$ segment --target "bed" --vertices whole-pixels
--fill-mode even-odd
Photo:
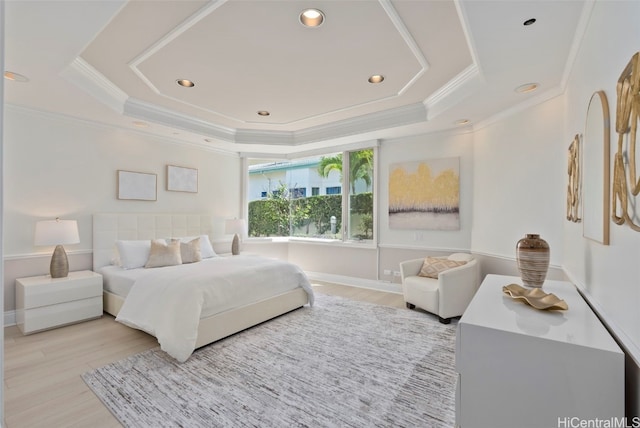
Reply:
[[[104,311],[115,316],[118,321],[156,336],[162,348],[179,361],[185,361],[193,350],[313,302],[313,293],[305,275],[298,267],[289,263],[255,256],[212,256],[195,263],[155,268],[122,267],[128,262],[117,260],[116,243],[150,241],[155,239],[205,237],[211,236],[216,218],[206,215],[130,213],[99,213],[93,215],[93,270],[102,274],[104,279]],[[159,327],[136,323],[137,308],[163,314],[155,316],[161,323],[173,325]],[[203,291],[208,270],[224,277],[216,281],[227,289],[210,288]],[[185,337],[186,344],[182,343],[178,346],[168,343],[162,329],[177,329],[170,334]],[[197,311],[193,334],[185,331],[193,320],[183,318],[192,316]],[[201,293],[196,298],[182,293],[182,289],[195,290]],[[185,282],[177,292],[175,284],[179,280]],[[164,306],[157,308],[147,303],[152,301]],[[172,308],[178,309],[175,315],[166,315]],[[147,294],[154,286],[159,293]],[[203,292],[205,297],[200,313],[198,306],[202,301]],[[253,281],[261,287],[251,289]]]

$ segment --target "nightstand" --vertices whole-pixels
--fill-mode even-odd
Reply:
[[[103,292],[102,275],[86,270],[71,272],[64,278],[53,278],[49,275],[38,276],[16,279],[16,313],[17,325],[24,335],[64,325],[101,317],[103,312],[103,303],[102,296]]]

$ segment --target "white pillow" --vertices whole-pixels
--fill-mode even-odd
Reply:
[[[214,250],[210,241],[209,236],[205,234],[206,235],[200,235],[201,253],[201,255],[202,259],[215,257],[217,255]]]
[[[132,269],[144,267],[148,259],[151,245],[151,240],[118,240],[116,243],[116,247],[118,251],[118,258],[120,262],[120,266],[125,269]]]
[[[213,248],[208,235],[204,234],[203,235],[177,238],[169,238],[165,241],[169,242],[170,240],[177,239],[183,243],[187,243],[198,237],[200,238],[201,256],[202,259],[211,258],[217,256]]]

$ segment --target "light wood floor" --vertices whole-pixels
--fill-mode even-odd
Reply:
[[[5,328],[4,353],[4,391],[5,409],[4,426],[9,428],[26,427],[32,428],[41,427],[53,428],[58,427],[120,427],[119,423],[86,385],[79,375],[83,373],[157,346],[156,339],[142,332],[127,327],[115,322],[112,316],[105,314],[102,318],[27,336],[23,336],[15,326]],[[316,284],[313,289],[318,293],[337,295],[347,298],[395,307],[404,307],[402,295],[333,284]]]

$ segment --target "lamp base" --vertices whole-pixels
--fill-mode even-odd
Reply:
[[[69,268],[68,259],[65,251],[62,245],[57,245],[54,251],[51,259],[50,268],[50,274],[52,278],[63,278],[68,276]]]
[[[232,255],[238,255],[240,254],[239,235],[236,233],[234,236],[231,249]]]

